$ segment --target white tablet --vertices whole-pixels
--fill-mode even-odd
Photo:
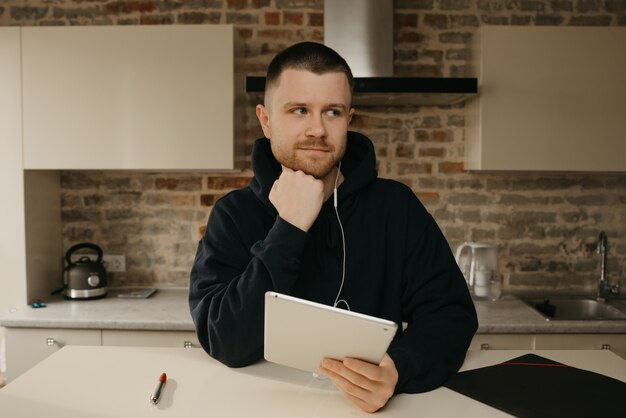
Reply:
[[[387,350],[396,332],[397,326],[394,322],[309,301],[273,292],[266,292],[265,297],[265,318],[264,357],[268,361],[312,372],[319,372],[319,362],[326,357],[340,360],[347,357],[357,358],[375,364],[379,364]]]

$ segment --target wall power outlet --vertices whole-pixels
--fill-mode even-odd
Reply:
[[[107,272],[126,272],[125,263],[125,255],[103,254],[103,261]],[[95,261],[97,257],[96,254],[90,253],[84,254],[72,254],[71,258],[72,262],[76,262],[82,257],[86,256]]]
[[[125,272],[126,268],[125,267],[125,255],[103,254],[103,260],[105,264],[105,268],[110,272]]]

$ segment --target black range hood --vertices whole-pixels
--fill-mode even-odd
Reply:
[[[405,106],[409,105],[420,106],[426,105],[433,106],[451,105],[460,103],[476,94],[478,90],[477,78],[414,77],[355,77],[353,100],[353,105],[376,106]],[[247,76],[246,81],[246,93],[263,93],[265,86],[265,77]]]

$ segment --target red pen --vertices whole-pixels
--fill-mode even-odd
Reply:
[[[152,404],[156,404],[159,402],[161,394],[162,389],[166,383],[167,377],[166,373],[162,373],[159,378],[159,382],[158,385],[153,393],[150,398],[150,400]]]

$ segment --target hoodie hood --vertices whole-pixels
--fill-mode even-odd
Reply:
[[[375,152],[371,140],[365,136],[356,132],[348,131],[346,152],[341,162],[341,171],[345,179],[337,190],[339,202],[343,200],[355,192],[364,187],[377,178]],[[255,141],[252,153],[252,165],[254,176],[249,185],[256,196],[267,206],[275,210],[269,199],[269,193],[275,180],[280,176],[281,166],[272,154],[270,140],[264,137]]]

